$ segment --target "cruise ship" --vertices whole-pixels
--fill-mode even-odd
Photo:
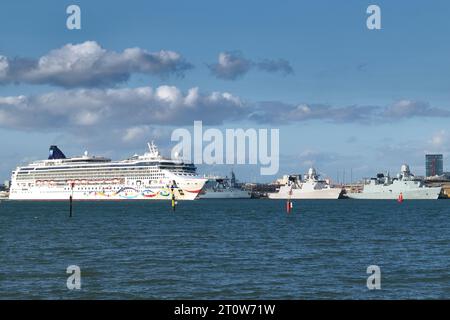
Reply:
[[[282,184],[278,191],[273,193],[268,193],[268,198],[271,199],[339,199],[343,191],[342,188],[333,188],[328,181],[320,180],[319,176],[314,168],[310,168],[305,176],[305,180],[302,180],[300,175],[294,175],[284,176],[282,180]]]
[[[199,199],[247,199],[251,198],[251,193],[247,191],[243,190],[236,185],[236,180],[234,172],[232,170],[231,175],[231,180],[227,177],[209,177],[207,182],[203,190],[199,195]]]
[[[156,145],[152,143],[148,144],[149,150],[142,155],[135,155],[126,160],[116,161],[103,157],[90,156],[86,151],[83,156],[67,158],[57,146],[51,146],[48,159],[34,162],[28,165],[16,168],[12,173],[9,200],[68,200],[71,196],[75,200],[170,200],[194,200],[205,185],[207,179],[202,178],[197,175],[195,165],[178,159],[168,159],[161,156]]]
[[[401,173],[395,178],[391,178],[389,174],[385,174],[379,173],[376,178],[367,179],[365,180],[362,192],[356,193],[347,193],[346,196],[352,199],[403,199],[401,200],[416,199],[429,200],[438,199],[441,193],[442,189],[441,187],[426,187],[422,181],[415,179],[414,175],[411,173],[408,164],[401,165]]]

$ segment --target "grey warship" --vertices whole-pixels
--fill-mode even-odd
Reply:
[[[362,192],[356,193],[347,193],[347,197],[353,199],[397,199],[401,198],[407,200],[433,200],[438,199],[441,193],[442,189],[441,187],[426,187],[423,182],[415,178],[415,176],[411,173],[408,165],[404,164],[401,168],[401,173],[398,174],[396,178],[392,178],[388,175],[378,174],[376,178],[367,179],[364,184]]]

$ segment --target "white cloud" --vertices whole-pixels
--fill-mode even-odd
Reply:
[[[244,57],[242,53],[238,51],[219,52],[218,62],[213,64],[209,64],[208,67],[213,75],[219,79],[230,80],[235,80],[242,77],[252,69],[256,68],[258,70],[270,73],[280,73],[283,75],[293,74],[293,68],[287,60],[283,59],[265,59],[259,62],[255,62]]]
[[[73,120],[74,124],[82,126],[90,126],[94,125],[100,121],[101,115],[100,113],[96,113],[91,111],[83,110],[83,111],[77,114],[75,114]]]
[[[227,93],[216,92],[209,94],[200,94],[198,88],[191,88],[186,95],[174,86],[160,86],[154,90],[150,87],[111,89],[76,89],[52,92],[35,96],[0,97],[0,127],[21,129],[54,130],[59,130],[63,128],[70,130],[89,127],[104,128],[122,128],[139,127],[143,125],[157,125],[168,126],[192,124],[194,120],[200,119],[209,124],[219,124],[224,121],[240,119],[241,115],[245,109],[239,98]],[[136,130],[128,131],[128,137],[132,137]]]
[[[8,73],[9,65],[7,57],[3,56],[0,55],[0,82],[1,80],[1,79],[6,77],[7,73]]]
[[[154,89],[150,87],[102,89],[75,89],[56,91],[38,95],[0,97],[0,127],[27,130],[71,130],[90,127],[105,129],[119,129],[153,125],[169,127],[192,124],[194,120],[201,120],[207,125],[214,125],[232,121],[251,121],[256,123],[269,125],[310,121],[314,120],[338,123],[358,123],[369,124],[384,123],[392,120],[390,111],[391,107],[367,106],[354,105],[341,107],[319,104],[286,104],[279,102],[250,103],[228,92],[201,93],[197,86],[185,92],[174,86],[163,85]],[[418,112],[399,113],[394,119],[408,119],[412,117],[450,117],[450,110],[428,107],[426,113]],[[433,140],[434,145],[444,140],[438,134]]]
[[[326,104],[302,104],[296,105],[275,101],[263,102],[258,105],[249,116],[250,119],[263,123],[285,123],[306,121],[313,120],[322,120],[340,123],[352,123],[356,122],[370,124],[375,124],[378,122],[395,121],[417,117],[450,117],[450,110],[436,107],[431,107],[428,103],[409,100],[400,100],[386,107],[365,105],[354,105],[339,107]]]
[[[4,104],[5,105],[18,105],[23,104],[26,99],[26,96],[22,95],[18,96],[14,96],[4,97],[0,97],[0,105]]]
[[[173,74],[181,76],[192,67],[180,54],[172,51],[163,50],[156,52],[152,52],[139,48],[128,48],[121,52],[109,51],[103,48],[95,41],[88,41],[78,44],[68,44],[52,51],[36,60],[28,59],[20,59],[10,60],[0,55],[0,82],[22,82],[36,84],[48,84],[66,87],[85,87],[105,86],[127,81],[133,73],[166,76]]]
[[[197,87],[196,87],[189,89],[189,90],[184,102],[187,106],[193,106],[198,99],[199,97],[199,88]]]
[[[166,102],[172,104],[179,104],[182,97],[182,95],[179,89],[173,86],[160,86],[156,91],[155,95],[157,96],[155,97],[161,101]]]
[[[208,66],[212,74],[218,78],[228,80],[234,80],[242,76],[248,72],[252,66],[252,62],[244,57],[240,52],[220,52],[217,63]]]
[[[446,145],[449,145],[448,149],[449,148],[450,148],[449,140],[450,142],[450,136],[447,132],[446,130],[441,130],[437,132],[432,136],[430,141],[429,141],[434,148],[443,148],[445,144]]]
[[[135,140],[140,140],[144,139],[148,137],[152,137],[151,130],[152,129],[148,126],[134,126],[136,127],[131,127],[126,129],[122,137],[122,141],[127,143],[137,141]]]
[[[404,99],[396,102],[390,106],[385,109],[384,114],[385,117],[394,119],[397,118],[408,118],[420,116],[437,117],[441,116],[446,117],[450,116],[450,111],[442,109],[436,108],[432,108],[427,102],[419,101]]]

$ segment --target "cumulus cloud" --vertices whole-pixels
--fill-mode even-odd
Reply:
[[[19,58],[9,59],[4,56],[0,56],[0,83],[18,83],[47,84],[71,88],[76,87],[98,87],[112,85],[127,81],[133,73],[153,75],[165,77],[171,75],[183,76],[184,72],[194,67],[177,52],[163,50],[156,52],[152,52],[139,48],[128,48],[121,52],[110,51],[103,48],[95,41],[87,41],[80,44],[68,44],[60,48],[53,50],[36,60]]]
[[[442,129],[437,132],[435,132],[429,141],[428,145],[437,150],[444,149],[447,151],[450,150],[450,144],[449,146],[448,142],[450,139],[450,135],[446,130]]]
[[[283,75],[293,74],[293,68],[287,60],[281,59],[274,60],[270,59],[265,59],[259,62],[255,62],[244,57],[242,53],[238,51],[232,51],[230,52],[221,52],[218,58],[218,62],[213,64],[209,64],[208,67],[213,75],[219,79],[230,80],[235,80],[242,77],[249,72],[252,68],[271,73],[280,73]]]
[[[194,120],[202,119],[206,124],[219,124],[226,120],[234,120],[239,119],[246,108],[239,98],[225,92],[214,92],[207,94],[200,93],[198,88],[192,88],[186,94],[174,86],[161,86],[154,89],[149,87],[110,89],[74,89],[47,93],[39,95],[25,96],[0,97],[0,126],[10,128],[51,130],[64,128],[69,129],[77,129],[89,127],[103,128],[107,127],[121,128],[130,128],[125,135],[126,139],[131,139],[144,131],[144,126],[153,125],[173,126],[177,125],[192,124]]]
[[[234,52],[223,52],[219,54],[218,61],[217,63],[208,65],[209,68],[212,74],[218,78],[228,80],[235,80],[240,77],[244,75],[251,69],[252,65],[251,61],[243,57],[242,53],[236,51]]]
[[[201,120],[207,125],[218,125],[229,122],[238,121],[254,122],[258,124],[277,125],[309,121],[323,121],[337,123],[356,123],[371,124],[382,123],[415,117],[450,117],[450,110],[432,107],[425,103],[419,103],[399,101],[387,107],[354,105],[338,107],[325,104],[290,104],[278,102],[249,102],[228,92],[220,92],[202,93],[197,86],[184,92],[175,86],[164,85],[156,88],[148,87],[103,89],[99,88],[62,90],[37,95],[23,96],[25,95],[0,97],[0,127],[27,130],[58,130],[62,128],[69,130],[91,128],[120,128],[129,130],[124,133],[124,140],[131,140],[146,133],[146,126],[162,126],[169,127],[192,124],[194,120]]]
[[[304,103],[300,104],[287,104],[279,101],[263,102],[259,103],[258,105],[249,116],[249,119],[262,123],[286,123],[299,122],[313,120],[323,120],[338,123],[372,123],[392,121],[416,117],[450,117],[450,110],[441,108],[433,107],[426,103],[418,101],[406,100],[402,100],[387,106],[353,105],[338,107],[326,104],[308,104]]]
[[[170,139],[171,134],[171,130],[166,127],[155,126],[145,125],[138,125],[136,126],[131,126],[129,127],[116,129],[112,132],[115,138],[114,140],[116,143],[119,142],[129,147],[142,145],[142,142],[147,142],[150,140],[162,140],[162,146],[165,146]]]
[[[288,104],[276,101],[269,102],[261,102],[252,114],[248,115],[250,119],[261,123],[283,123],[300,122],[312,120],[323,120],[335,122],[359,122],[364,123],[373,121],[373,120],[380,108],[381,107],[350,105],[352,106],[337,107],[325,104],[308,104],[304,103],[298,104]]]
[[[442,109],[436,108],[431,107],[428,103],[422,101],[406,100],[401,100],[391,105],[384,110],[384,116],[390,118],[408,118],[420,116],[431,117],[450,117],[450,111]]]
[[[303,150],[298,156],[298,162],[299,160],[301,166],[304,167],[315,167],[320,166],[326,163],[327,164],[333,163],[341,158],[338,154],[330,152],[323,152],[315,150]]]
[[[9,63],[7,57],[3,56],[0,55],[0,79],[2,79],[6,77],[8,73],[9,65]]]

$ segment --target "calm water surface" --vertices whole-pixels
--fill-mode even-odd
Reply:
[[[203,200],[179,203],[176,212],[172,212],[168,202],[90,202],[74,203],[74,217],[68,218],[68,203],[46,202],[33,203],[19,202],[0,202],[0,298],[5,299],[120,299],[361,299],[450,298],[450,201],[406,201],[402,204],[392,201],[295,201],[293,213],[285,214],[283,201],[259,200]],[[68,265],[77,265],[81,268],[82,288],[78,291],[69,291],[66,286]],[[381,269],[381,290],[368,290],[366,285],[368,265],[378,265]]]

